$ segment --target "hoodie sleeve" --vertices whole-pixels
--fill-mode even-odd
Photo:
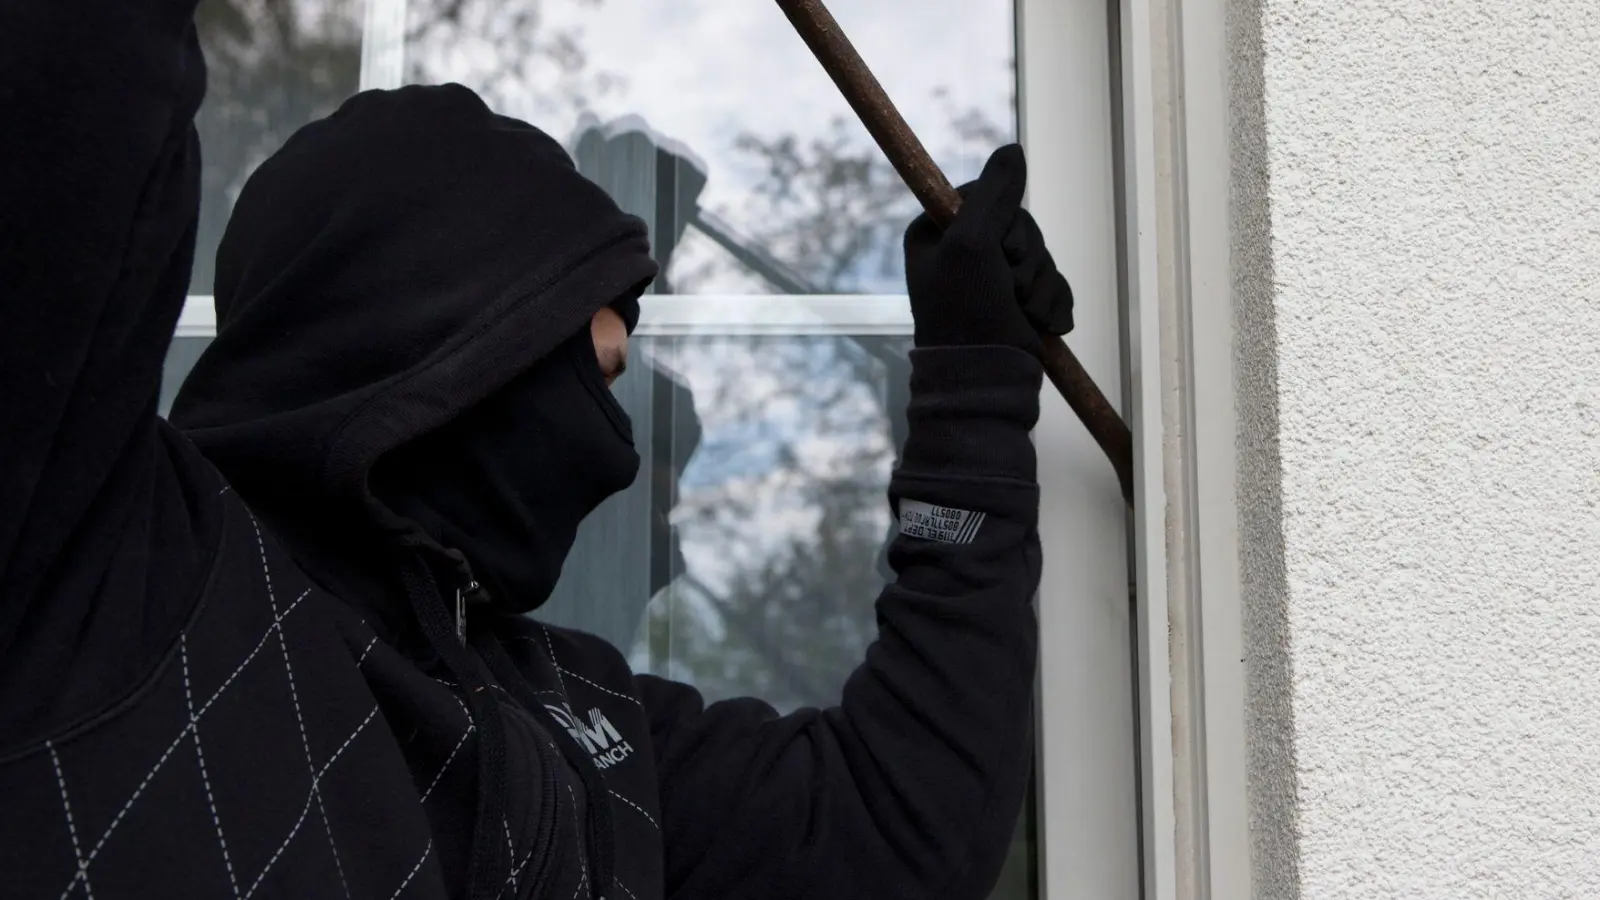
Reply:
[[[1040,574],[1036,461],[1029,434],[1038,417],[1041,371],[1038,362],[1021,350],[983,347],[913,350],[910,434],[889,494],[902,525],[888,552],[897,577],[876,602],[879,635],[845,685],[839,706],[782,715],[752,698],[706,704],[687,686],[640,676],[660,777],[669,898],[983,898],[997,878],[1023,804],[1033,754],[1032,718],[1037,628],[1032,602]]]
[[[0,182],[0,413],[0,669],[0,683],[42,674],[39,667],[18,671],[49,655],[59,661],[81,644],[97,614],[91,607],[112,576],[105,570],[124,555],[129,523],[114,521],[120,513],[138,508],[135,486],[143,484],[148,505],[158,444],[156,405],[163,358],[186,293],[198,208],[199,149],[191,121],[204,90],[204,68],[192,22],[195,0],[10,0],[0,5]],[[65,585],[84,586],[68,600]]]

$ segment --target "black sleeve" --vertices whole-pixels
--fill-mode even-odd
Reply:
[[[1029,433],[1039,414],[1040,365],[1024,351],[985,347],[914,351],[909,439],[889,494],[903,525],[888,554],[897,579],[877,601],[879,635],[847,682],[839,706],[781,716],[756,699],[729,700],[706,706],[693,688],[647,676],[639,678],[660,774],[668,896],[681,899],[726,897],[931,898],[973,900],[987,896],[997,877],[1024,801],[1033,750],[1032,713],[1038,624],[1032,604],[1040,573],[1036,464]]]
[[[113,587],[128,587],[142,598],[150,582],[110,586],[112,566],[146,575],[149,559],[135,565],[119,535],[137,534],[150,517],[133,514],[164,487],[156,470],[161,447],[156,411],[161,364],[186,292],[198,207],[199,155],[192,119],[204,91],[204,68],[192,22],[195,0],[6,0],[0,7],[0,308],[0,662],[0,731],[27,717],[12,701],[53,691],[47,672],[61,672],[73,654],[118,624],[95,605]],[[126,610],[123,643],[139,643],[149,610]]]

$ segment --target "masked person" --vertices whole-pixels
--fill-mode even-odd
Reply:
[[[908,285],[916,326],[907,442],[889,492],[902,524],[888,555],[897,578],[878,598],[879,635],[833,707],[781,715],[754,698],[706,705],[691,687],[631,672],[615,647],[526,617],[549,595],[581,519],[636,475],[629,422],[606,388],[622,368],[640,294],[655,274],[641,222],[623,214],[541,131],[492,113],[466,88],[438,87],[361,94],[297,134],[248,181],[217,255],[217,336],[181,390],[170,426],[155,415],[162,358],[188,283],[198,204],[199,149],[191,122],[204,88],[190,0],[40,0],[0,9],[0,121],[23,124],[0,142],[0,289],[5,290],[0,542],[0,866],[6,896],[390,898],[982,898],[995,880],[1022,804],[1031,762],[1038,492],[1031,441],[1041,380],[1033,323],[1065,331],[1072,301],[1020,202],[1025,178],[1019,149],[995,153],[948,232],[919,219],[907,232]]]

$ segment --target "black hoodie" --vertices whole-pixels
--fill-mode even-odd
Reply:
[[[980,898],[993,883],[1021,806],[1031,758],[1037,493],[1029,431],[1037,416],[1039,365],[1021,351],[988,348],[914,353],[909,437],[890,495],[910,527],[889,548],[897,579],[878,599],[880,634],[834,708],[781,715],[755,699],[705,705],[690,687],[630,672],[621,654],[596,638],[485,609],[469,615],[465,641],[456,641],[458,595],[472,594],[466,562],[372,499],[366,480],[378,458],[468,409],[653,275],[640,226],[574,174],[559,147],[531,127],[495,116],[457,86],[362,95],[299,134],[251,181],[218,259],[219,333],[174,407],[181,433],[155,416],[162,357],[185,293],[194,240],[199,161],[192,120],[204,83],[189,1],[99,0],[0,7],[0,122],[25,123],[27,139],[0,141],[0,348],[4,353],[0,480],[0,775],[0,892],[9,897],[237,897]]]

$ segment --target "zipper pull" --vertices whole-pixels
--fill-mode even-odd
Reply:
[[[466,646],[466,598],[468,594],[475,593],[479,588],[479,584],[475,580],[470,582],[463,588],[458,587],[456,591],[455,615],[456,633],[459,642],[462,646]]]

